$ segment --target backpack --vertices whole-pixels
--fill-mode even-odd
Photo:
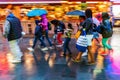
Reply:
[[[106,22],[103,22],[103,26],[101,26],[101,33],[103,37],[104,38],[108,38],[112,36],[113,32],[112,25],[110,21],[109,24],[106,24]],[[107,21],[107,23],[108,23],[108,22]]]

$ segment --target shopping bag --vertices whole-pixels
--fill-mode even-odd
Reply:
[[[81,32],[82,31],[78,30],[75,35],[75,38],[78,39],[81,33]]]
[[[78,51],[83,52],[85,52],[87,48],[88,44],[88,42],[85,31],[84,29],[81,34],[77,40],[76,43],[76,49],[77,47]]]

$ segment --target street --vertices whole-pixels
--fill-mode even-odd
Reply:
[[[20,42],[20,46],[24,56],[23,57],[23,63],[13,64],[8,61],[11,57],[9,49],[9,44],[8,46],[7,40],[4,39],[0,33],[0,80],[120,80],[120,39],[120,28],[114,28],[114,33],[111,39],[111,44],[113,48],[113,54],[111,54],[107,56],[101,56],[99,53],[101,49],[102,48],[94,44],[93,52],[95,52],[95,54],[96,64],[94,65],[89,66],[84,64],[72,62],[70,57],[62,57],[61,58],[60,53],[62,53],[62,48],[55,47],[54,49],[50,49],[47,51],[42,51],[36,44],[35,50],[34,52],[30,52],[26,49],[31,46],[30,42],[31,43],[33,38],[26,37],[21,40]],[[78,52],[76,48],[75,47],[75,39],[72,39],[70,45],[73,55],[77,54]],[[83,59],[86,59],[86,57],[83,57]],[[48,44],[47,46],[49,46]],[[39,42],[38,43],[39,45]]]

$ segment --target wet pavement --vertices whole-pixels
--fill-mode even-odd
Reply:
[[[11,57],[7,41],[0,35],[0,80],[120,80],[120,44],[120,30],[119,28],[115,28],[114,31],[115,31],[113,36],[111,39],[111,44],[114,50],[113,54],[107,55],[109,56],[104,56],[104,57],[99,54],[102,49],[101,47],[97,46],[97,44],[95,41],[93,44],[93,48],[92,50],[95,54],[96,64],[94,65],[89,66],[85,64],[77,63],[72,62],[70,58],[71,57],[60,57],[60,53],[62,53],[62,48],[54,47],[54,49],[50,49],[47,51],[43,51],[37,46],[36,45],[35,50],[33,53],[28,51],[27,48],[31,46],[30,43],[31,45],[32,38],[23,38],[20,42],[20,46],[23,53],[24,54],[22,63],[14,64],[13,64],[8,61]],[[72,49],[73,56],[78,53],[77,49],[75,47],[75,39],[72,39],[72,40],[70,44],[71,51]],[[84,58],[82,59],[86,61],[86,57],[82,57]],[[39,42],[38,43],[39,45]]]

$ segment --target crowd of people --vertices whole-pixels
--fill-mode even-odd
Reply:
[[[100,14],[95,17],[97,18],[93,18],[92,10],[90,9],[86,9],[85,12],[85,16],[79,16],[80,20],[79,24],[77,24],[78,28],[77,33],[79,30],[80,34],[78,34],[78,38],[76,38],[76,47],[79,52],[76,56],[72,56],[72,54],[71,50],[69,46],[69,44],[71,40],[71,36],[74,35],[73,32],[74,29],[71,23],[68,22],[67,28],[65,25],[62,21],[56,19],[49,22],[54,25],[54,33],[53,38],[54,36],[54,42],[57,42],[56,46],[62,47],[63,45],[63,53],[59,55],[64,57],[69,56],[73,62],[81,62],[81,58],[83,53],[86,52],[90,57],[90,59],[88,63],[86,64],[90,65],[95,64],[94,55],[91,50],[92,46],[92,43],[93,39],[97,39],[95,40],[99,42],[98,43],[102,42],[102,47],[103,45],[104,51],[100,54],[103,55],[107,55],[113,51],[113,50],[109,43],[108,42],[109,38],[112,37],[113,32],[112,27],[113,29],[111,21],[109,20],[110,18],[109,14],[107,12],[103,12]],[[8,39],[9,44],[11,52],[13,56],[13,60],[10,62],[15,63],[21,62],[21,58],[23,55],[18,44],[19,40],[22,36],[23,31],[22,28],[21,23],[19,19],[15,17],[11,10],[6,10],[6,19],[4,27],[3,36]],[[28,48],[28,50],[33,51],[34,51],[34,49],[38,40],[40,41],[40,49],[44,51],[44,50],[53,49],[53,44],[49,37],[48,30],[49,32],[49,25],[50,27],[48,20],[46,16],[46,14],[39,16],[41,17],[40,21],[39,19],[35,20],[36,26],[34,33],[35,32],[33,44],[33,46]],[[99,41],[98,38],[101,33],[102,37],[102,41]],[[48,48],[45,42],[45,38],[46,38],[49,44],[49,46]],[[62,35],[64,35],[64,40],[63,42]],[[68,52],[70,54],[67,54],[67,50]],[[108,52],[107,51],[108,49],[110,51]]]

